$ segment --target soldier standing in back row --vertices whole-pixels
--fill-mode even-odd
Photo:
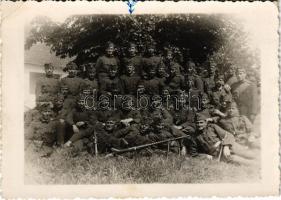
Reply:
[[[107,81],[109,78],[109,70],[112,68],[119,68],[119,61],[114,55],[115,46],[114,45],[111,41],[106,44],[105,55],[101,56],[97,59],[96,66],[96,71],[98,75],[98,80],[100,85],[103,85],[105,81]]]
[[[143,67],[142,71],[142,75],[145,79],[146,75],[150,72],[148,71],[152,69],[156,72],[158,71],[159,66],[163,65],[162,58],[156,55],[155,54],[155,47],[152,43],[151,45],[148,45],[147,50],[147,56],[143,58],[143,63],[142,61]]]
[[[243,68],[238,68],[236,72],[236,77],[237,75],[238,82],[237,82],[233,84],[231,89],[233,97],[238,106],[241,115],[245,115],[246,116],[253,122],[258,111],[257,87],[253,84],[247,80],[247,74],[245,69]]]
[[[126,67],[126,63],[130,63],[134,66],[136,75],[141,76],[142,68],[142,58],[140,56],[136,55],[137,51],[136,44],[132,43],[130,43],[128,47],[128,56],[123,59],[123,66]],[[122,74],[126,73],[126,68],[122,68],[121,71]]]
[[[36,99],[41,95],[43,94],[47,94],[51,96],[57,93],[58,91],[58,85],[59,81],[56,77],[55,79],[53,72],[54,72],[54,66],[50,63],[46,63],[45,65],[44,63],[45,73],[45,77],[39,79],[36,85],[35,91]]]

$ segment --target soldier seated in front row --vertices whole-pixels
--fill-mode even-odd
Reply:
[[[36,150],[41,152],[43,156],[47,156],[51,154],[53,150],[53,148],[52,147],[55,141],[55,133],[57,126],[56,122],[51,120],[52,114],[52,112],[50,104],[42,104],[38,109],[40,113],[41,116],[40,116],[39,120],[32,121],[28,127],[25,133],[25,149],[29,148],[33,144]]]
[[[222,128],[233,134],[236,140],[236,142],[242,145],[245,145],[252,148],[259,148],[260,146],[259,142],[256,135],[253,131],[253,126],[249,119],[245,116],[239,114],[239,111],[235,102],[231,102],[227,107],[226,117],[220,120],[218,123]]]
[[[210,158],[216,157],[219,160],[223,160],[240,164],[250,165],[254,165],[258,163],[259,156],[256,151],[250,150],[236,142],[234,136],[230,133],[217,125],[208,123],[206,115],[200,114],[196,114],[196,129],[194,133],[189,138],[185,140],[185,146],[187,147],[188,151],[193,157],[198,156],[202,156]]]

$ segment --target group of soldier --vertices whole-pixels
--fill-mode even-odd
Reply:
[[[164,55],[158,56],[154,45],[147,45],[147,54],[143,56],[137,55],[137,46],[131,42],[127,48],[127,55],[122,58],[117,58],[114,53],[115,45],[109,41],[106,45],[104,55],[100,56],[95,63],[91,62],[84,63],[79,66],[73,62],[68,63],[65,68],[68,75],[60,79],[54,77],[54,66],[50,63],[44,64],[46,76],[38,81],[36,85],[36,107],[25,113],[25,130],[26,149],[32,144],[38,147],[48,155],[57,149],[67,149],[74,148],[79,151],[88,150],[89,153],[96,154],[114,155],[118,150],[135,149],[143,145],[152,144],[135,152],[146,155],[164,151],[176,152],[182,155],[197,156],[247,164],[255,162],[259,156],[259,130],[255,127],[259,117],[259,105],[258,80],[244,68],[232,64],[223,70],[217,67],[215,63],[209,62],[204,71],[190,59],[184,63],[178,63],[174,56],[173,51],[167,49]],[[160,142],[168,139],[173,139],[164,144]]]

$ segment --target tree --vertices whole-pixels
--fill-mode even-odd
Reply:
[[[117,55],[121,56],[125,54],[125,46],[130,42],[135,42],[138,46],[141,55],[144,53],[146,44],[154,42],[161,55],[165,47],[169,47],[176,51],[180,52],[185,58],[194,60],[196,63],[201,64],[211,61],[225,67],[229,63],[243,64],[245,67],[253,65],[257,62],[257,58],[256,53],[252,52],[247,45],[247,38],[240,24],[223,15],[217,15],[173,14],[171,15],[95,15],[73,16],[68,18],[62,23],[56,23],[47,18],[41,17],[35,19],[32,23],[32,27],[26,41],[25,47],[29,48],[34,44],[38,42],[42,42],[51,47],[52,51],[62,58],[67,57],[75,57],[75,61],[78,65],[88,61],[96,61],[97,57],[104,52],[104,44],[108,41],[114,42],[117,46]]]

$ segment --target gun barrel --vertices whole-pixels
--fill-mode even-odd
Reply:
[[[188,135],[184,136],[181,136],[176,138],[172,138],[160,141],[147,144],[136,146],[124,149],[120,149],[120,150],[113,148],[115,149],[112,149],[114,152],[115,153],[121,154],[122,153],[134,151],[141,149],[143,149],[147,147],[155,145],[164,143],[172,141],[179,140],[185,138],[189,137],[188,136]]]

